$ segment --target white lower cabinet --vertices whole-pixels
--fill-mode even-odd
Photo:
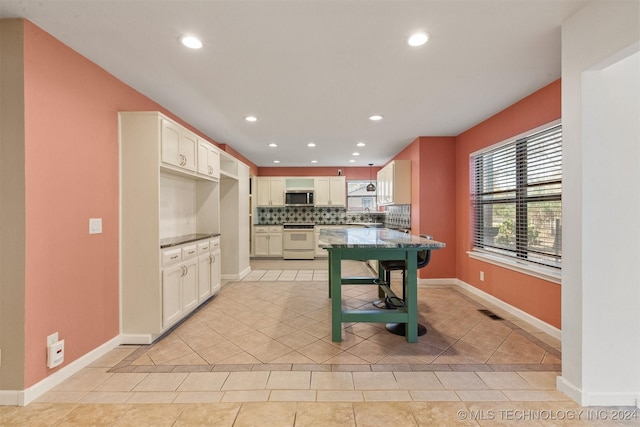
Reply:
[[[254,226],[254,256],[283,256],[282,243],[282,234],[283,236],[282,226]]]
[[[162,250],[163,269],[162,274],[162,327],[165,329],[178,321],[195,309],[200,303],[219,290],[220,283],[219,262],[213,267],[209,240],[198,242]],[[216,251],[219,261],[219,237]],[[216,285],[215,292],[211,292]]]
[[[220,238],[217,237],[198,244],[198,302],[203,302],[211,296],[216,294],[221,289],[221,257]]]

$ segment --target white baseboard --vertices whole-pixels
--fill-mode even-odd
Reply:
[[[583,406],[628,406],[640,408],[640,395],[636,392],[628,392],[624,393],[618,392],[587,392],[574,385],[562,376],[558,376],[556,380],[557,389],[571,398],[578,403]]]
[[[121,338],[119,335],[72,362],[25,390],[6,390],[0,391],[0,405],[25,406],[73,375],[92,363],[105,355],[116,347],[121,344]]]
[[[140,345],[147,345],[151,343],[160,336],[155,336],[151,334],[121,334],[121,344]]]
[[[248,275],[251,271],[251,267],[249,266],[244,270],[236,274],[223,274],[222,273],[221,278],[225,280],[241,280]]]
[[[457,286],[500,308],[546,333],[556,339],[561,340],[561,330],[495,297],[463,281],[456,278],[443,278],[441,279],[420,279],[418,283],[421,286],[430,286],[441,285]]]

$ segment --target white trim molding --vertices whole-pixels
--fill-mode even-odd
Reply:
[[[561,341],[561,330],[529,314],[524,311],[509,304],[459,279],[450,279],[455,281],[457,286],[502,309],[512,315],[557,339]]]
[[[640,392],[636,391],[622,392],[588,392],[574,385],[561,375],[556,378],[556,386],[558,390],[565,394],[578,403],[583,406],[627,406],[640,408]]]
[[[65,366],[32,386],[24,390],[6,390],[0,391],[0,405],[24,406],[30,403],[98,359],[102,357],[122,343],[119,335]]]
[[[468,251],[467,254],[470,258],[496,265],[508,269],[535,277],[540,279],[559,284],[561,284],[562,272],[558,269],[548,268],[541,265],[537,266],[532,263],[519,262],[508,257],[488,254],[483,252],[473,251]]]

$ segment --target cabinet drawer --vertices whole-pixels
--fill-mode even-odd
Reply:
[[[254,232],[257,233],[266,233],[269,231],[269,227],[267,226],[254,226]]]
[[[283,230],[282,226],[272,226],[268,227],[268,232],[275,233],[279,233],[283,231]]]
[[[162,251],[162,264],[164,267],[172,265],[181,262],[181,248],[175,248],[173,249],[169,249]]]
[[[210,249],[212,252],[221,250],[220,249],[220,237],[216,237],[210,240]]]
[[[194,245],[190,245],[182,247],[182,259],[184,260],[192,258],[196,256],[197,254],[197,244],[192,244]]]
[[[204,242],[198,243],[198,254],[201,254],[210,252],[211,244],[210,246],[210,241],[206,241]]]

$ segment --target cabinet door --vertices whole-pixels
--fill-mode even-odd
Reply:
[[[330,187],[329,178],[323,178],[316,178],[314,182],[314,190],[315,206],[329,206],[330,194]]]
[[[184,129],[182,130],[180,141],[180,154],[182,157],[182,162],[181,167],[188,170],[192,171],[196,171],[196,162],[198,146],[197,137],[196,135]]]
[[[198,261],[196,257],[183,263],[184,271],[184,275],[182,276],[181,291],[182,293],[183,313],[186,313],[194,309],[198,303]]]
[[[282,243],[282,239],[283,233],[269,233],[268,245],[269,249],[269,255],[283,255]]]
[[[211,261],[210,254],[206,253],[207,254],[200,255],[198,259],[198,301],[201,302],[205,300],[210,296],[211,292],[211,272],[210,265]]]
[[[218,151],[213,147],[209,147],[207,155],[208,161],[207,161],[209,169],[209,175],[213,178],[219,178],[220,174],[220,155]]]
[[[220,290],[221,286],[221,251],[211,253],[210,271],[211,281],[211,294],[214,295]]]
[[[181,129],[175,124],[162,118],[161,137],[161,160],[162,162],[176,166],[181,166],[182,160],[180,156],[180,141]]]
[[[346,206],[346,185],[344,177],[337,177],[329,179],[329,189],[330,199],[329,199],[331,206],[339,206],[343,207]]]
[[[271,202],[270,183],[270,178],[257,178],[256,182],[257,206],[270,206]]]
[[[254,255],[259,256],[265,256],[269,255],[269,233],[254,233]]]
[[[209,173],[209,162],[208,164],[209,159],[208,155],[209,151],[209,143],[200,139],[198,142],[197,167],[197,172],[201,174],[208,175]]]
[[[181,280],[183,273],[183,268],[181,264],[163,270],[162,275],[162,319],[163,329],[174,323],[181,318],[182,313],[181,290]]]
[[[284,206],[284,178],[271,178],[270,183],[270,188],[271,206]]]

